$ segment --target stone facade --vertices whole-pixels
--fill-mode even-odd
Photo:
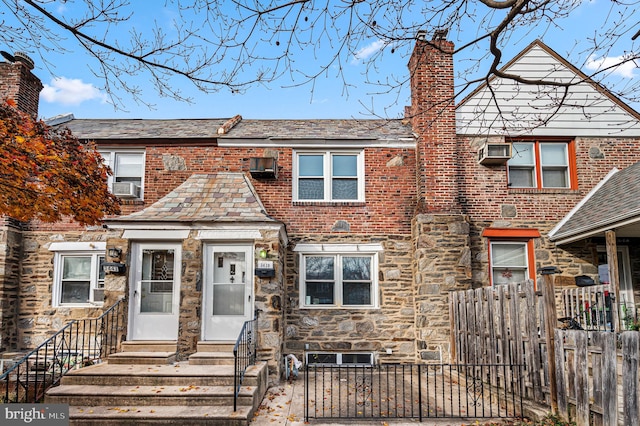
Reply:
[[[478,148],[487,141],[506,142],[503,136],[480,137],[456,135],[453,96],[453,44],[447,40],[418,40],[410,61],[412,102],[395,131],[398,139],[379,141],[370,135],[386,124],[377,122],[363,134],[351,130],[359,125],[355,120],[341,120],[324,127],[318,120],[285,123],[278,121],[253,122],[251,130],[242,130],[243,120],[237,116],[223,124],[225,137],[188,137],[140,138],[129,129],[117,137],[95,138],[99,146],[130,148],[145,152],[144,199],[122,201],[123,216],[145,211],[195,174],[236,173],[246,176],[264,216],[282,229],[259,228],[259,235],[237,239],[252,246],[256,260],[261,249],[266,249],[275,267],[275,277],[254,277],[253,305],[258,311],[258,357],[268,360],[272,383],[278,380],[283,355],[291,353],[303,360],[306,352],[372,352],[377,362],[447,362],[450,354],[449,292],[490,285],[489,239],[482,233],[492,229],[526,229],[541,234],[532,242],[534,267],[556,266],[563,272],[555,278],[559,286],[572,285],[573,276],[597,274],[597,237],[558,247],[546,235],[613,167],[624,168],[639,160],[640,138],[577,137],[573,141],[577,184],[565,189],[510,188],[507,182],[507,167],[503,164],[484,166],[477,162]],[[105,299],[103,307],[70,308],[52,306],[53,253],[49,248],[53,242],[98,242],[121,249],[119,261],[131,266],[132,244],[145,239],[126,238],[122,226],[83,228],[69,222],[16,224],[6,220],[0,232],[0,326],[2,351],[31,348],[72,319],[98,315],[119,300],[129,301],[131,274],[105,276]],[[356,245],[378,246],[377,304],[372,308],[306,307],[301,302],[300,254],[298,245]],[[203,280],[206,244],[234,241],[231,230],[223,237],[202,238],[200,231],[224,228],[213,217],[207,222],[154,223],[153,232],[165,232],[174,226],[189,230],[179,241],[182,251],[177,345],[180,360],[195,352],[203,330]],[[319,151],[346,149],[362,151],[365,199],[346,202],[294,200],[296,150],[315,149]],[[277,179],[251,178],[249,167],[251,157],[277,158]],[[640,242],[632,239],[619,242],[629,245],[635,293],[640,294]],[[24,73],[23,65],[1,64],[0,71],[17,69]],[[127,315],[117,340],[127,340]],[[183,198],[177,209],[190,203]],[[134,226],[148,226],[142,220]]]
[[[294,354],[302,359],[306,351],[319,352],[372,352],[380,362],[406,362],[415,360],[415,296],[411,273],[412,255],[412,245],[410,235],[357,235],[327,236],[306,234],[289,236],[292,249],[297,243],[336,244],[344,243],[357,244],[380,243],[384,250],[379,256],[378,285],[379,307],[375,308],[349,309],[345,308],[321,309],[300,308],[299,255],[291,251],[287,252],[287,279],[286,286],[287,304],[285,312],[285,352]]]

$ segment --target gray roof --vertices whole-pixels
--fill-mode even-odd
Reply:
[[[241,120],[222,135],[218,134],[218,129],[227,123],[232,122],[234,118],[213,118],[207,119],[74,119],[55,125],[55,127],[68,127],[76,137],[81,139],[100,140],[172,139],[185,138],[221,138],[233,143],[233,139],[310,140],[316,139],[333,140],[370,140],[401,141],[414,140],[415,138],[409,123],[403,120],[366,120],[344,119],[294,120]]]
[[[373,120],[339,119],[295,120],[259,120],[250,119],[240,121],[226,134],[219,137],[226,139],[240,138],[245,139],[319,139],[392,140],[398,140],[415,139],[410,124],[403,120]]]
[[[623,222],[627,225],[631,222],[640,222],[640,161],[622,170],[613,173],[589,194],[582,201],[577,207],[564,218],[559,228],[553,230],[549,235],[552,240],[565,240],[594,232],[604,228],[614,228]]]
[[[76,119],[60,124],[55,127],[68,127],[77,138],[82,139],[97,140],[110,139],[165,139],[188,138],[217,138],[217,129],[229,119],[225,118],[212,118],[210,119]]]
[[[194,174],[167,195],[150,206],[138,212],[108,220],[110,222],[154,222],[158,221],[187,223],[198,222],[277,222],[266,214],[263,206],[250,182],[243,173],[218,173],[214,174]]]

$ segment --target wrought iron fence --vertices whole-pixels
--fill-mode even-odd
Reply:
[[[307,365],[305,377],[305,422],[312,418],[353,419],[414,418],[420,421],[424,418],[506,418],[521,417],[523,412],[522,393],[522,365],[476,364],[382,364],[377,366]]]
[[[68,371],[101,362],[105,358],[117,349],[118,339],[118,331],[121,327],[120,320],[123,308],[121,299],[98,317],[72,321],[18,361],[0,376],[1,403],[33,403],[40,402],[49,388],[58,384],[62,378]]]
[[[256,363],[257,343],[257,324],[259,311],[255,310],[254,315],[254,319],[245,322],[236,341],[233,351],[234,357],[234,412],[237,408],[237,400],[244,377],[247,368]]]

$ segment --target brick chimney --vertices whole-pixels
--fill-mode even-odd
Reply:
[[[437,30],[432,40],[427,41],[425,32],[419,32],[413,52],[408,65],[410,73],[411,93],[411,106],[406,108],[405,115],[411,119],[414,132],[418,135],[417,158],[418,212],[455,214],[461,211],[458,199],[458,188],[456,150],[455,103],[454,96],[453,55],[454,44],[446,39],[446,30]]]
[[[41,80],[30,71],[33,69],[33,62],[28,56],[21,52],[16,52],[14,56],[2,51],[5,62],[0,62],[0,100],[7,98],[12,99],[16,102],[18,109],[36,118],[38,114],[39,94],[43,87]]]

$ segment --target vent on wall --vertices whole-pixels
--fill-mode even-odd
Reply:
[[[505,143],[487,143],[478,150],[478,162],[483,165],[497,165],[506,163],[512,157],[511,144]]]
[[[366,352],[362,353],[356,353],[314,352],[309,352],[305,353],[307,365],[338,365],[361,366],[370,366],[374,365],[374,358],[373,353]]]
[[[254,157],[250,159],[250,172],[253,177],[259,179],[273,179],[277,178],[277,165],[276,158],[270,157]]]
[[[123,198],[139,198],[140,192],[140,186],[132,182],[113,182],[113,194],[118,197]]]

